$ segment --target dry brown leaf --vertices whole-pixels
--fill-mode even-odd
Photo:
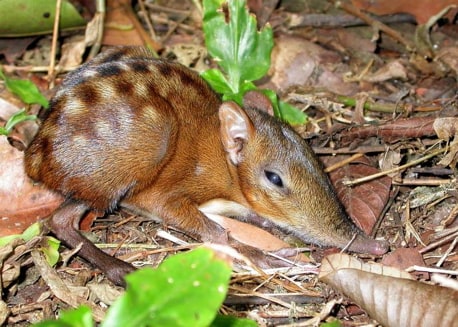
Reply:
[[[6,319],[9,315],[9,309],[6,303],[0,300],[0,325],[4,326],[3,325],[6,320]]]
[[[78,35],[74,37],[67,39],[65,43],[62,45],[61,52],[61,58],[59,61],[59,66],[63,69],[69,69],[80,66],[83,59],[83,55],[86,49],[87,45],[83,37]]]
[[[458,319],[458,292],[443,287],[430,285],[412,280],[383,275],[352,268],[341,268],[340,262],[345,259],[328,256],[323,260],[322,269],[319,278],[348,297],[367,312],[370,316],[384,326],[397,327],[403,327],[456,326]]]
[[[373,167],[363,163],[357,163],[344,166],[330,173],[330,178],[337,192],[338,197],[355,223],[367,234],[371,234],[372,230],[376,223],[385,205],[389,198],[391,183],[391,178],[387,177],[383,177],[364,183],[349,187],[344,185],[343,182],[348,180],[364,177],[379,172],[379,170]]]
[[[287,248],[292,248],[289,244],[266,231],[253,225],[230,218],[215,214],[209,213],[205,213],[206,216],[227,230],[230,234],[232,238],[240,242],[264,251],[273,252]],[[300,254],[299,256],[295,256],[295,259],[305,262],[311,261],[304,255]]]
[[[446,64],[450,69],[454,71],[455,75],[458,76],[458,47],[456,46],[451,46],[449,47],[445,47],[440,50],[437,54],[435,60],[439,60]]]
[[[1,282],[0,286],[0,290],[9,286],[12,282],[16,280],[20,273],[20,267],[21,266],[7,263],[4,262],[9,257],[14,254],[14,250],[17,245],[22,243],[22,240],[17,239],[1,247],[0,248],[0,272],[1,276],[0,281]]]
[[[96,321],[102,321],[105,314],[103,310],[98,306],[77,294],[72,291],[71,285],[66,284],[58,275],[56,271],[51,267],[49,265],[46,261],[43,254],[38,250],[32,250],[31,254],[35,265],[39,271],[41,276],[49,287],[55,296],[64,302],[75,308],[81,305],[85,305],[92,309],[92,314]]]
[[[438,118],[433,122],[433,127],[438,137],[443,140],[448,141],[452,138],[454,139],[450,144],[450,149],[448,153],[442,159],[439,163],[440,165],[449,166],[453,168],[455,167],[458,161],[458,118],[454,117],[446,117],[444,118]]]
[[[380,170],[385,171],[390,170],[399,166],[403,157],[400,150],[398,149],[388,149],[378,161]],[[402,173],[398,172],[393,172],[387,175],[393,178],[400,175]]]
[[[434,130],[438,137],[439,138],[446,141],[449,141],[450,139],[458,134],[458,118],[456,117],[446,117],[444,118],[438,118],[434,120],[433,125]]]
[[[91,294],[101,301],[106,304],[111,305],[121,296],[123,292],[118,288],[113,286],[113,284],[104,280],[102,281],[91,282],[86,285],[91,292]]]
[[[454,169],[456,167],[458,160],[458,137],[455,137],[453,141],[450,144],[450,148],[449,153],[448,153],[440,160],[438,164],[441,165],[445,166],[449,166]]]
[[[321,279],[326,277],[326,275],[333,274],[336,270],[343,269],[355,269],[376,274],[383,274],[384,276],[388,276],[397,278],[412,279],[412,276],[406,272],[393,267],[387,266],[377,263],[365,263],[359,260],[352,256],[342,253],[337,253],[326,256],[322,261],[320,272],[318,277]]]
[[[422,266],[426,266],[426,264],[417,248],[399,248],[385,255],[382,260],[382,264],[392,267],[400,269],[406,269],[410,267],[415,265]],[[429,274],[425,273],[418,273],[417,276],[421,276],[426,279],[429,278]]]
[[[277,90],[285,90],[292,86],[304,86],[319,87],[330,90],[335,93],[344,95],[353,94],[355,90],[355,85],[350,83],[345,83],[342,78],[343,68],[342,60],[339,55],[305,39],[305,38],[280,35],[276,37],[274,48],[272,52],[271,76],[271,82]],[[339,73],[339,66],[341,71]]]
[[[26,176],[23,166],[23,153],[10,146],[5,137],[0,137],[0,218],[0,236],[22,233],[28,226],[51,213],[61,202],[62,198],[56,194],[51,192],[40,186],[35,186],[30,179]]]

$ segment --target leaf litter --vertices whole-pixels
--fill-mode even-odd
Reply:
[[[306,111],[310,123],[296,128],[311,144],[326,166],[333,166],[330,176],[350,215],[365,232],[390,241],[391,251],[386,258],[359,255],[360,259],[375,261],[412,272],[412,278],[430,284],[438,272],[456,282],[458,223],[456,182],[457,140],[457,67],[458,37],[456,21],[457,9],[445,1],[439,9],[428,1],[419,13],[412,1],[405,0],[398,3],[409,16],[400,16],[381,28],[377,21],[384,21],[384,10],[382,1],[376,1],[378,7],[368,14],[362,1],[346,2],[338,11],[332,1],[293,10],[287,1],[282,2],[283,10],[274,9],[267,1],[253,8],[259,17],[267,17],[275,32],[275,45],[270,75],[261,86],[276,89],[281,98]],[[224,313],[253,318],[261,325],[304,325],[339,319],[343,325],[368,324],[378,315],[369,309],[373,303],[358,303],[358,297],[317,280],[317,272],[324,256],[339,250],[319,248],[308,244],[297,244],[294,239],[277,231],[276,235],[291,244],[303,247],[311,262],[302,266],[262,272],[235,266],[226,302],[220,310]],[[95,281],[114,289],[100,273],[66,249],[61,254],[63,261],[51,276],[71,290],[69,286],[82,288],[68,292],[52,290],[55,286],[44,282],[37,270],[38,257],[29,250],[41,241],[35,238],[27,241],[16,240],[0,254],[2,273],[2,300],[0,304],[0,324],[20,326],[54,317],[57,311],[73,305],[76,297],[82,297],[92,305],[103,306],[111,300],[99,292],[89,291]],[[194,247],[192,239],[141,217],[132,217],[122,211],[101,218],[87,217],[87,232],[98,244],[109,252],[140,267],[147,265],[157,266],[166,256]],[[165,5],[144,3],[158,42],[162,45],[168,58],[182,59],[192,66],[199,61],[199,67],[209,63],[204,51],[193,52],[193,58],[184,58],[172,50],[203,43],[198,11],[190,1],[176,0]],[[28,216],[42,217],[56,206],[55,198],[42,195],[37,196],[28,189],[25,194],[32,200],[43,199],[37,206],[38,213],[29,212]],[[41,37],[36,49],[24,50],[23,56],[7,68],[21,76],[26,74],[17,64],[34,66],[30,53],[50,41],[50,37]],[[355,284],[356,291],[370,296],[377,294],[377,279],[371,279],[358,270],[356,279],[367,281],[366,285]],[[129,44],[129,39],[121,37],[123,26],[117,25],[109,44]],[[427,290],[428,297],[457,298],[456,294],[433,288]],[[359,19],[358,23],[326,27],[326,21],[339,22],[344,15]],[[427,301],[408,296],[419,284],[414,284],[404,296],[411,302],[410,310],[416,307],[415,302]],[[292,16],[314,23],[307,26],[291,26]],[[383,301],[399,309],[396,298],[388,294]],[[437,314],[439,302],[426,308],[426,313]],[[5,151],[3,158],[16,161],[18,154]],[[351,310],[353,301],[371,313],[370,318],[363,310]],[[145,11],[135,8],[139,22],[144,22]],[[0,224],[2,235],[8,234],[7,225]],[[3,210],[1,217],[13,216]],[[417,307],[415,314],[422,314]]]

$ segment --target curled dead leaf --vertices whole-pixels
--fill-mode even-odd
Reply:
[[[433,127],[438,137],[443,140],[448,141],[453,138],[453,139],[449,146],[450,147],[449,152],[442,159],[438,164],[445,166],[455,167],[458,161],[458,118],[454,117],[446,117],[444,118],[438,118],[434,120]]]
[[[351,299],[362,308],[373,318],[384,326],[396,327],[441,326],[456,326],[458,319],[458,292],[444,287],[430,285],[412,280],[386,275],[384,271],[394,272],[394,268],[381,267],[382,274],[352,268],[359,265],[345,255],[339,255],[335,257],[328,256],[323,262],[322,271],[318,278],[325,282]],[[346,267],[341,262],[352,262]],[[364,267],[368,265],[359,263]],[[400,276],[404,273],[400,271]]]
[[[433,126],[434,130],[438,137],[439,138],[443,140],[448,141],[453,137],[457,135],[458,129],[458,118],[456,117],[446,117],[442,118],[438,118],[434,120]]]
[[[320,271],[319,278],[322,279],[329,275],[334,273],[340,269],[355,269],[367,272],[378,274],[382,274],[386,276],[396,277],[397,278],[412,279],[412,276],[406,272],[393,267],[387,266],[381,264],[375,263],[364,263],[352,256],[346,254],[340,253],[329,255],[323,259]]]

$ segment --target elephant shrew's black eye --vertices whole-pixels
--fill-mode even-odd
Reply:
[[[265,170],[265,172],[264,170],[265,175],[270,182],[275,185],[279,187],[283,187],[283,182],[280,176],[277,174],[273,172]]]

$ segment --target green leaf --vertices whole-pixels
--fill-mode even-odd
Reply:
[[[60,245],[60,241],[53,237],[47,236],[43,238],[43,244],[46,244],[46,246],[42,246],[41,249],[45,256],[48,263],[52,266],[56,264],[59,258],[59,254],[58,250]],[[41,222],[38,222],[31,225],[21,234],[11,235],[0,238],[0,247],[5,245],[16,239],[20,238],[26,242],[30,241],[33,238],[41,234],[42,226]]]
[[[24,103],[28,104],[32,104],[37,103],[41,105],[46,108],[48,108],[49,104],[47,99],[43,96],[34,83],[29,80],[14,79],[8,78],[0,69],[0,76],[5,82],[5,84],[8,90],[19,97]]]
[[[37,103],[41,105],[46,108],[48,108],[49,104],[47,99],[43,96],[34,83],[29,80],[10,79],[5,80],[5,84],[9,90],[20,98],[24,103],[28,104],[32,104]]]
[[[247,92],[251,90],[256,90],[256,86],[251,82],[247,81],[243,83],[242,84],[239,93],[229,93],[223,94],[223,101],[234,101],[241,106],[243,105],[243,95]]]
[[[295,107],[285,102],[281,101],[279,101],[279,111],[280,109],[282,119],[292,125],[302,125],[306,123],[308,118],[306,114]]]
[[[85,306],[81,306],[76,309],[62,312],[60,316],[59,320],[46,321],[33,325],[36,327],[94,327],[94,322],[92,318],[91,310]]]
[[[13,240],[19,238],[23,239],[26,242],[30,240],[34,237],[40,235],[41,231],[41,223],[37,222],[28,227],[22,234],[18,234],[6,236],[0,238],[0,247],[5,245],[9,243]]]
[[[58,262],[60,255],[59,253],[60,241],[53,237],[48,236],[45,238],[47,246],[42,247],[41,250],[44,253],[46,260],[50,266],[54,266]]]
[[[217,315],[215,319],[210,326],[213,327],[255,327],[259,325],[255,322],[255,321],[247,319],[242,319],[230,316]]]
[[[21,110],[17,112],[10,117],[6,123],[4,127],[0,127],[0,135],[7,135],[11,132],[15,125],[16,125],[22,122],[30,120],[36,120],[36,115],[27,115],[25,111],[25,109],[21,109]]]
[[[301,125],[306,123],[308,116],[297,108],[285,102],[279,100],[277,95],[274,91],[270,90],[261,90],[270,100],[273,106],[275,116],[279,118],[283,121],[288,123],[292,125]]]
[[[228,85],[228,82],[223,74],[220,70],[215,69],[210,69],[201,73],[201,77],[205,79],[210,85],[215,92],[223,94],[228,94],[232,93],[232,91]]]
[[[320,327],[341,327],[343,326],[341,322],[338,320],[333,320],[335,321],[327,322],[320,324]]]
[[[224,0],[204,0],[204,20],[203,28],[205,35],[205,43],[210,54],[217,62],[227,76],[228,85],[234,94],[240,93],[240,87],[243,82],[258,80],[266,74],[270,66],[270,56],[273,45],[273,36],[272,29],[268,26],[258,32],[255,16],[249,14],[244,0],[233,0],[225,2]],[[227,11],[222,7],[227,4]]]
[[[55,18],[56,0],[0,0],[0,13],[2,13],[0,21],[0,37],[14,37],[52,33]],[[86,25],[86,22],[71,3],[66,0],[64,0],[61,7],[60,22],[59,26],[60,30],[69,30],[80,29]]]
[[[15,239],[20,238],[20,235],[9,235],[0,238],[0,247],[4,246],[8,244]]]
[[[37,236],[40,235],[42,228],[42,227],[41,223],[37,222],[28,227],[21,235],[22,239],[27,242],[28,241]]]
[[[155,270],[146,268],[134,272],[126,277],[127,287],[126,292],[110,309],[101,327],[116,326],[131,327],[148,326],[174,327],[185,326],[208,326],[213,320],[227,293],[228,282],[231,274],[231,269],[228,264],[216,257],[214,252],[205,248],[200,248],[189,252],[176,255],[166,260]]]

